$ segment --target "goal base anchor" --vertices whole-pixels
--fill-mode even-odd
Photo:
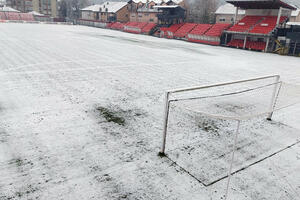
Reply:
[[[159,152],[158,155],[160,157],[166,157],[166,154],[163,152]]]

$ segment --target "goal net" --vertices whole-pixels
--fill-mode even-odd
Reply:
[[[204,86],[185,88],[168,91],[166,94],[163,137],[163,142],[160,153],[163,156],[167,154],[171,158],[205,186],[210,186],[218,182],[226,179],[225,199],[227,199],[231,177],[234,174],[262,160],[278,151],[277,147],[282,149],[296,141],[299,137],[296,130],[285,128],[290,133],[287,138],[283,132],[278,131],[279,124],[272,122],[267,123],[266,119],[271,120],[274,112],[297,104],[300,100],[300,91],[298,86],[283,83],[278,75],[270,76],[238,81]],[[274,144],[279,138],[282,143],[277,145],[275,149]],[[270,141],[271,137],[273,141],[266,145],[259,142]],[[239,133],[244,135],[239,139]],[[256,155],[252,152],[256,152],[261,155]],[[236,157],[238,162],[234,163]],[[260,147],[260,151],[256,151]]]

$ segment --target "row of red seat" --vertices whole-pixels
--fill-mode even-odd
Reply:
[[[0,20],[7,20],[24,21],[35,21],[35,20],[32,14],[26,13],[9,12],[0,12]]]
[[[179,38],[183,38],[188,37],[189,34],[196,35],[204,35],[214,37],[219,37],[221,36],[223,31],[229,27],[230,27],[230,24],[213,24],[215,25],[207,24],[206,24],[184,23],[186,24],[175,24],[169,27],[164,27],[160,29],[161,33],[161,37],[173,38],[174,37]]]
[[[260,41],[248,41],[250,40],[246,41],[246,45],[245,48],[248,49],[258,50],[262,51],[265,50],[266,46],[266,42]],[[238,39],[234,39],[230,41],[227,45],[232,47],[243,48],[244,46],[244,40]]]
[[[139,22],[130,22],[124,23],[118,22],[114,22],[112,23],[108,23],[106,27],[109,28],[117,30],[121,30],[127,32],[134,33],[138,33],[149,34],[150,31],[154,28],[155,28],[156,24],[155,23]]]
[[[112,23],[108,23],[107,25],[107,28],[109,28],[117,30],[123,30],[124,26],[124,23],[116,22]]]
[[[240,20],[240,21],[228,30],[228,31],[239,32],[247,32],[261,34],[268,34],[274,30],[276,26],[277,21],[277,17],[275,16],[245,16],[244,18]],[[286,16],[282,16],[280,19],[280,24],[281,24],[288,19],[287,18]]]
[[[182,25],[174,34],[175,37],[178,38],[182,38],[186,37],[188,33],[192,31],[197,25],[198,24],[192,23],[186,23]]]
[[[178,24],[174,24],[169,27],[164,27],[160,28],[161,34],[161,35],[159,36],[168,38],[172,38],[174,37],[174,33],[184,25],[185,24],[182,23]]]
[[[253,26],[259,22],[262,18],[262,16],[245,16],[245,17],[241,19],[238,23],[231,27],[228,31],[239,32],[246,32]]]
[[[276,16],[266,16],[268,17],[264,17],[263,21],[262,21],[258,24],[251,30],[250,29],[250,33],[254,33],[267,34],[271,32],[276,28],[277,18]],[[287,20],[287,17],[284,16],[280,18],[280,24]]]

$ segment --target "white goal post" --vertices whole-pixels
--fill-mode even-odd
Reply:
[[[276,97],[279,91],[279,85],[280,77],[279,75],[273,75],[271,76],[267,76],[256,78],[231,82],[222,83],[210,85],[185,88],[178,89],[167,91],[165,94],[165,107],[164,111],[163,132],[163,138],[162,147],[160,152],[160,156],[165,154],[166,140],[167,136],[168,124],[170,108],[170,103],[175,100],[170,99],[170,95],[172,94],[185,92],[198,90],[216,87],[223,86],[232,85],[242,83],[257,81],[265,79],[274,79],[274,82],[272,83],[274,86],[272,97],[271,96],[269,110],[267,120],[271,120],[274,110],[275,103]]]
[[[268,107],[263,111],[258,109],[257,113],[247,116],[237,116],[233,117],[224,115],[223,116],[212,114],[208,112],[201,112],[201,113],[210,117],[213,117],[221,119],[228,119],[235,120],[237,123],[236,131],[234,137],[234,141],[232,153],[231,160],[228,172],[228,179],[225,197],[225,200],[228,198],[228,195],[230,180],[232,173],[233,164],[236,148],[241,120],[250,118],[252,117],[266,115],[268,120],[271,120],[273,113],[275,109],[276,101],[280,91],[281,84],[279,75],[274,75],[270,76],[266,76],[262,77],[236,81],[232,82],[228,82],[210,85],[185,88],[172,90],[165,92],[165,106],[164,113],[162,145],[158,156],[165,156],[167,137],[169,119],[170,111],[170,104],[175,101],[178,102],[180,101],[197,99],[201,101],[202,99],[207,98],[215,98],[213,97],[222,98],[230,95],[234,95],[240,93],[245,93],[249,91],[256,90],[257,88],[270,87],[268,90],[270,93],[270,99],[265,101],[265,107]],[[172,98],[172,95],[177,94],[202,90],[206,89],[210,89],[225,86],[233,87],[232,85],[247,83],[258,81],[262,81],[265,79],[272,80],[267,85],[263,85],[259,87],[249,88],[245,90],[237,92],[228,93],[224,94],[204,97],[194,96],[185,99],[179,98]]]

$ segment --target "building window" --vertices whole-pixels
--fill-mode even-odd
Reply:
[[[225,22],[226,21],[225,18],[220,18],[219,21],[221,22]]]
[[[150,22],[154,22],[154,19],[150,19]]]

